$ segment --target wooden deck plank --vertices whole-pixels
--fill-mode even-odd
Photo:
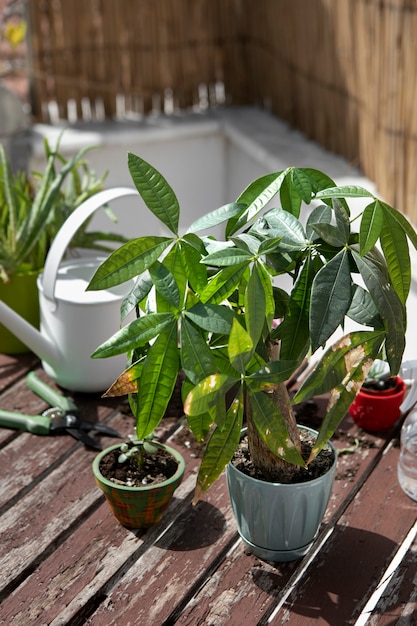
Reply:
[[[401,550],[401,545],[397,553],[401,559],[397,567],[395,567],[391,577],[384,573],[379,585],[384,585],[388,582],[387,586],[383,589],[379,600],[374,608],[368,613],[369,617],[369,626],[375,625],[382,626],[390,626],[394,623],[404,625],[413,625],[417,624],[417,540],[416,537],[403,558],[398,554]],[[364,610],[366,618],[366,606]],[[381,591],[377,588],[377,592]]]
[[[14,466],[17,473],[22,471],[22,462],[27,464],[27,473],[32,476],[32,483],[22,487],[23,479],[18,477],[11,479],[10,499],[2,505],[0,520],[0,567],[2,574],[0,581],[0,599],[4,596],[5,590],[12,588],[18,583],[25,572],[29,572],[59,544],[63,537],[88,514],[89,510],[100,503],[101,492],[97,489],[92,476],[91,465],[96,453],[67,435],[53,437],[32,435],[28,433],[21,433],[18,438],[6,447],[5,451],[21,440],[27,454],[26,458],[14,457],[11,465],[2,468],[4,483],[8,495],[8,478]],[[122,433],[131,432],[131,420],[127,420],[125,415],[117,413],[109,423]],[[101,441],[104,446],[113,444],[115,439],[102,436]],[[115,413],[111,407],[104,407],[103,411],[107,414]],[[15,499],[16,491],[21,486],[20,498]],[[87,402],[95,402],[91,397]]]
[[[42,477],[65,459],[77,443],[70,435],[44,436],[39,436],[24,432],[4,428],[0,428],[0,441],[9,443],[0,448],[0,511],[18,496],[20,491],[35,485]],[[23,411],[34,415],[42,412],[48,406],[30,390],[22,379],[17,385],[2,396],[2,409]],[[91,421],[103,421],[114,412],[114,407],[108,402],[102,400],[98,396],[84,398],[82,407]],[[131,432],[131,423],[124,420],[119,420],[118,428],[123,433]],[[107,445],[110,440],[101,438],[102,442],[107,441]],[[94,404],[94,411],[89,407]]]
[[[382,572],[405,536],[404,528],[409,529],[416,519],[416,509],[400,488],[397,481],[396,466],[398,459],[398,449],[391,445],[380,462],[337,525],[333,533],[319,555],[313,567],[304,578],[275,619],[274,624],[298,625],[303,624],[353,624],[378,582],[378,572]]]
[[[24,377],[19,378],[14,385],[2,393],[1,398],[1,409],[31,414],[38,414],[46,408],[45,403],[28,388]],[[13,429],[0,428],[0,445],[4,445],[13,440],[19,433],[12,430]]]
[[[185,498],[190,502],[195,483],[195,471],[197,463],[193,450],[181,449],[186,461],[186,478],[175,493],[174,499],[159,525],[147,530],[130,531],[119,525],[113,516],[101,493],[96,486],[89,465],[88,472],[83,471],[84,492],[91,492],[91,497],[97,499],[97,507],[90,512],[56,548],[50,555],[46,554],[44,559],[40,561],[35,572],[27,576],[2,604],[2,614],[9,616],[17,615],[21,624],[30,624],[35,619],[43,619],[42,623],[66,623],[91,604],[95,608],[95,598],[103,598],[106,592],[132,563],[141,557],[175,521],[181,511],[181,506]],[[170,440],[169,444],[178,449],[181,448]],[[75,493],[79,493],[79,488],[75,488]],[[158,548],[158,554],[164,553]]]
[[[19,355],[6,355],[0,353],[0,393],[17,380],[23,377],[29,371],[34,368],[39,364],[39,360],[34,354],[30,353]]]
[[[199,586],[216,565],[221,556],[237,538],[236,528],[228,499],[225,495],[227,489],[224,476],[212,488],[205,499],[195,507],[186,507],[168,532],[135,563],[87,622],[91,626],[96,626],[125,623],[162,624],[174,613],[181,610],[181,604],[186,601],[195,586]]]
[[[194,481],[190,476],[177,490],[176,495],[161,524],[149,531],[130,531],[118,524],[112,515],[108,506],[96,488],[94,492],[98,497],[100,504],[70,536],[39,564],[35,572],[27,577],[2,604],[2,616],[9,619],[15,616],[21,624],[41,623],[54,624],[66,624],[77,615],[84,612],[90,604],[95,608],[96,602],[102,600],[107,590],[128,566],[148,549],[150,543],[155,542],[166,526],[174,522],[180,511],[182,499],[187,496]]]
[[[86,474],[94,457],[94,453],[77,444],[69,457],[64,460],[29,492],[3,514],[1,521],[0,544],[0,566],[2,573],[0,584],[0,595],[25,573],[36,565],[45,553],[52,551],[64,533],[68,533],[73,525],[78,523],[99,500],[99,495],[93,485],[86,485]],[[77,472],[73,471],[76,466]]]
[[[272,588],[276,591],[276,568],[267,564],[267,571],[262,571],[262,586],[255,582],[251,574],[255,568],[258,578],[260,570],[266,565],[254,557],[246,554],[240,545],[246,569],[237,565],[238,560],[234,559],[233,577],[237,568],[239,574],[241,593],[233,593],[235,588],[226,577],[214,575],[209,567],[206,568],[208,581],[199,595],[204,600],[207,596],[207,587],[213,588],[213,580],[217,580],[216,590],[207,614],[221,614],[224,618],[225,604],[222,599],[227,596],[227,610],[237,624],[243,615],[251,624],[253,619],[258,619],[262,614],[260,606],[268,607],[271,601],[271,594],[264,591]],[[371,446],[367,437],[367,445],[356,455],[346,455],[340,469],[340,484],[339,493],[335,497],[334,509],[339,509],[342,500],[347,497],[349,490],[355,480],[359,480],[369,463],[379,451],[383,441],[376,437],[371,436]],[[123,601],[116,605],[115,591],[108,601],[112,611],[116,608],[118,616],[124,610],[123,619],[128,620],[131,615],[141,615],[140,611],[144,609],[144,601],[137,589],[133,592],[131,584],[126,582],[117,589],[117,597],[122,597]],[[280,565],[280,578],[282,587],[289,580],[294,564]],[[91,617],[91,624],[100,624],[101,620],[106,619],[103,604],[95,616]],[[171,619],[164,613],[160,613],[153,607],[155,623],[162,623],[162,620]],[[172,570],[175,581],[179,569],[178,561],[166,571],[170,577]],[[353,439],[351,435],[340,438],[338,445],[344,447]],[[195,612],[191,618],[199,624],[203,617],[200,611],[202,607],[198,605],[198,616]],[[230,575],[230,558],[225,560],[226,564],[220,563],[220,571],[226,570]],[[132,597],[134,608],[131,614],[126,604],[126,597]],[[348,425],[356,435],[360,436],[355,425],[350,421]],[[193,565],[194,578],[198,577],[199,563]],[[178,613],[175,623],[182,623],[182,616]],[[188,608],[184,623],[189,623],[189,612]],[[272,577],[274,584],[268,578],[268,573]],[[142,583],[137,582],[137,587],[142,587]],[[163,581],[158,580],[158,585],[162,585]],[[210,490],[205,498],[210,498]],[[185,576],[183,568],[181,578]],[[248,603],[252,604],[249,611]],[[175,610],[170,616],[176,615]],[[202,611],[207,611],[207,605]],[[152,580],[148,584],[155,584]],[[153,598],[152,593],[147,594]],[[206,612],[203,619],[207,618]],[[256,602],[252,601],[256,596]],[[192,605],[195,599],[191,601]]]
[[[183,625],[195,623],[203,623],[209,616],[224,612],[224,598],[227,597],[227,614],[231,624],[238,623],[243,616],[252,624],[256,624],[268,607],[279,601],[286,592],[286,586],[296,568],[300,567],[299,562],[271,565],[246,554],[242,546],[219,567],[214,580],[210,580],[207,585],[190,603],[177,623]],[[337,449],[352,448],[352,452],[339,456],[336,477],[330,501],[323,521],[322,532],[326,532],[327,526],[335,524],[338,518],[348,506],[360,486],[381,454],[387,438],[363,433],[348,415],[342,423],[341,428],[334,442]],[[355,449],[354,441],[359,441],[359,447]],[[235,570],[239,572],[237,580],[235,577]]]
[[[206,583],[190,601],[183,612],[174,623],[178,626],[193,626],[197,624],[256,624],[268,609],[272,601],[286,585],[296,565],[288,563],[279,566],[259,560],[248,552],[240,540],[226,557],[216,572],[208,579]]]
[[[183,428],[169,441],[185,455],[186,475],[161,523],[146,531],[129,531],[116,523],[93,479],[91,464],[95,454],[68,437],[41,437],[0,428],[0,586],[3,590],[0,623],[22,626],[28,624],[88,624],[96,626],[143,623],[159,626],[262,624],[297,624],[354,624],[396,554],[402,541],[416,518],[416,504],[404,495],[397,485],[395,429],[381,437],[364,433],[347,416],[335,438],[335,447],[351,449],[338,460],[337,477],[314,558],[286,564],[266,563],[249,554],[238,537],[223,476],[194,509],[191,505],[199,452]],[[373,609],[368,626],[387,626],[399,621],[411,625],[415,619],[417,549],[415,539]],[[0,406],[32,413],[44,408],[42,402],[27,389],[24,376],[32,366],[46,379],[35,357],[0,357]],[[86,419],[108,421],[125,435],[133,430],[133,418],[127,414],[123,401],[102,399],[96,394],[76,394],[75,399]],[[176,412],[162,421],[158,434],[165,440],[178,424],[182,412]],[[311,418],[319,421],[322,399],[318,399]],[[103,446],[117,441],[103,438]],[[75,476],[72,471],[80,463]]]

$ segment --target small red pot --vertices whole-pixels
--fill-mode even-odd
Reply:
[[[405,392],[405,383],[399,376],[396,376],[397,384],[393,389],[382,392],[369,391],[363,387],[356,397],[349,410],[350,414],[358,425],[369,432],[380,432],[390,429],[400,416],[400,407],[403,401]]]

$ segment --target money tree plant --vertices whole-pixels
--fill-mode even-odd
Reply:
[[[329,176],[315,169],[290,167],[254,180],[235,201],[204,215],[180,235],[180,206],[172,188],[155,168],[136,155],[128,153],[128,166],[133,182],[146,206],[172,234],[165,236],[144,236],[129,241],[111,254],[93,276],[88,289],[103,289],[134,279],[136,284],[122,305],[122,318],[135,308],[137,317],[95,350],[94,358],[128,353],[129,366],[108,391],[109,395],[129,394],[130,404],[136,419],[136,436],[141,440],[153,432],[164,415],[180,371],[184,372],[183,397],[188,424],[197,439],[206,443],[197,481],[196,498],[216,480],[238,447],[242,425],[246,423],[252,461],[269,480],[281,480],[282,473],[295,474],[313,460],[333,434],[359,390],[375,358],[385,358],[393,374],[399,370],[405,345],[406,303],[411,281],[409,241],[417,248],[417,235],[404,215],[363,188],[355,186],[337,186]],[[308,456],[302,455],[299,432],[292,408],[293,404],[322,393],[329,393],[327,410],[317,438]],[[289,397],[285,383],[303,362],[317,352],[321,355],[294,398]],[[352,322],[352,331],[338,334],[332,345],[327,345],[336,331],[344,330],[348,317]],[[220,240],[210,234],[210,229],[224,224],[224,238]],[[348,202],[360,198],[363,206],[352,214]],[[138,223],[143,220],[143,202],[138,202]]]

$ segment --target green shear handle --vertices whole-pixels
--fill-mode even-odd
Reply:
[[[97,450],[101,450],[100,444],[88,433],[95,430],[98,434],[120,438],[121,434],[109,426],[105,424],[80,419],[78,409],[74,402],[60,393],[41,380],[35,373],[31,371],[26,378],[28,387],[52,407],[48,409],[41,415],[27,415],[4,410],[0,410],[0,426],[15,429],[22,430],[39,435],[66,433],[81,441],[87,446]]]
[[[49,416],[43,415],[28,415],[4,410],[0,410],[0,426],[29,432],[33,434],[42,435],[46,435],[50,434],[51,420]],[[35,372],[31,372],[25,377],[29,388],[50,405],[59,409],[64,413],[71,413],[78,414],[77,406],[69,399],[50,387],[37,376]]]
[[[50,418],[42,415],[32,416],[19,413],[16,413],[4,410],[0,410],[0,427],[22,430],[35,434],[41,435],[45,435],[49,434],[51,421]]]
[[[29,388],[40,397],[47,402],[50,406],[60,408],[63,412],[78,413],[78,408],[71,400],[52,388],[38,377],[35,372],[31,372],[26,376],[26,381]]]

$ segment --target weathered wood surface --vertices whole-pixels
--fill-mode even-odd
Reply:
[[[96,626],[128,624],[166,625],[283,624],[355,624],[369,610],[369,625],[416,624],[417,544],[415,535],[417,505],[403,494],[397,483],[398,427],[384,437],[365,434],[347,416],[333,441],[341,452],[333,494],[316,544],[304,560],[286,564],[265,563],[245,551],[236,531],[224,478],[218,481],[195,508],[191,504],[198,462],[198,449],[187,443],[188,437],[177,415],[164,419],[159,435],[182,453],[186,461],[186,475],[161,523],[146,531],[129,531],[116,523],[94,481],[90,467],[95,454],[69,436],[41,437],[0,428],[0,625],[87,624]],[[34,356],[7,357],[0,355],[0,407],[36,414],[46,405],[26,387],[25,374],[33,367],[47,380]],[[98,395],[80,394],[74,398],[86,419],[105,421],[125,435],[133,430],[133,422],[120,401],[101,399]],[[318,413],[324,409],[323,399],[317,399]],[[103,447],[115,440],[102,438]]]

